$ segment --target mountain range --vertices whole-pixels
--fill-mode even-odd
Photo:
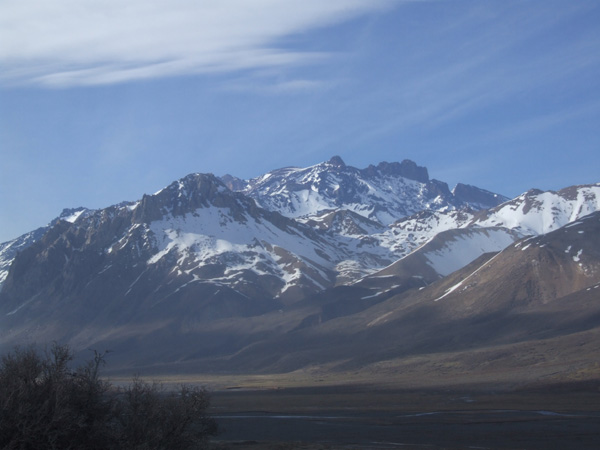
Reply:
[[[555,369],[556,377],[577,373],[600,375],[600,370],[586,355],[595,350],[600,323],[600,184],[573,186],[554,192],[533,189],[513,199],[462,183],[450,190],[446,183],[429,178],[427,169],[409,160],[356,169],[337,156],[309,168],[282,168],[246,181],[230,175],[190,174],[154,194],[98,210],[68,209],[48,225],[0,245],[0,345],[4,348],[25,343],[66,342],[76,349],[112,349],[111,365],[119,369],[153,372],[285,372],[315,368],[381,371],[382,365],[407,368],[416,357],[449,358],[465,371],[491,369],[474,357],[504,351],[502,360],[523,371],[532,367],[527,351],[538,355],[536,377]],[[539,349],[551,343],[562,364],[548,365],[553,353]]]

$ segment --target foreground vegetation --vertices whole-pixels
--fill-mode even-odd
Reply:
[[[200,449],[208,447],[208,438],[216,433],[216,423],[205,413],[210,403],[206,390],[183,385],[176,391],[167,391],[159,384],[146,382],[136,378],[129,386],[118,388],[99,377],[99,370],[104,363],[103,355],[95,352],[94,358],[82,365],[72,369],[73,353],[67,346],[55,345],[48,352],[41,353],[32,348],[15,350],[3,356],[0,363],[0,448],[27,450],[54,449],[84,449],[101,450],[124,449],[146,450],[171,449]]]

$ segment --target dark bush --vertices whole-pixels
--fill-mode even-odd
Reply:
[[[17,349],[2,357],[0,364],[0,448],[25,450],[60,449],[134,449],[138,450],[179,449],[200,449],[205,447],[210,436],[216,433],[216,424],[206,413],[209,403],[208,394],[202,389],[184,386],[175,392],[168,392],[159,384],[145,382],[136,378],[129,387],[117,389],[99,377],[99,369],[104,362],[103,355],[96,353],[93,360],[73,370],[70,365],[74,356],[67,346],[55,345],[44,356],[33,349]]]
[[[150,384],[135,378],[132,384],[121,393],[117,402],[117,417],[119,421],[119,448],[142,450],[149,449],[194,449],[206,447],[208,437],[216,433],[216,426],[214,421],[204,413],[209,404],[207,393],[203,390],[195,387],[182,386],[177,392],[167,392],[160,384],[154,383]]]

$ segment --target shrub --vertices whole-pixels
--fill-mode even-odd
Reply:
[[[215,422],[204,413],[209,405],[207,393],[203,390],[195,387],[182,386],[177,392],[167,392],[160,384],[144,382],[136,378],[131,385],[120,394],[120,401],[117,401],[119,426],[119,447],[123,448],[141,450],[152,449],[192,449],[201,448],[206,445],[208,436],[215,434],[216,430]]]
[[[208,393],[200,388],[183,386],[176,392],[168,392],[158,383],[147,383],[136,377],[129,387],[117,389],[99,377],[99,370],[104,361],[103,355],[95,352],[92,360],[74,370],[70,366],[74,356],[68,347],[55,344],[44,356],[33,349],[17,349],[2,357],[0,364],[0,448],[25,450],[60,449],[84,449],[99,450],[126,449],[147,450],[170,449],[199,449],[205,447],[209,436],[216,434],[216,424],[206,413],[209,403]]]

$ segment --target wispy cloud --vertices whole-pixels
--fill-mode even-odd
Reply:
[[[30,83],[53,86],[109,84],[142,79],[181,75],[253,69],[312,63],[325,55],[289,49],[278,44],[278,40],[318,27],[339,22],[398,3],[394,0],[252,0],[167,0],[52,0],[5,0],[0,3],[0,64],[3,68],[1,77],[5,83]]]
[[[411,54],[403,55],[406,61],[403,68],[399,70],[396,87],[382,86],[379,97],[390,99],[389,116],[363,135],[364,139],[417,126],[423,129],[434,129],[467,117],[476,117],[479,112],[499,111],[504,106],[516,103],[526,96],[534,98],[539,107],[555,107],[551,103],[555,96],[578,90],[575,79],[596,74],[600,67],[600,34],[596,31],[576,31],[569,29],[571,18],[584,16],[591,7],[589,3],[568,5],[558,15],[552,8],[542,9],[533,4],[512,3],[498,8],[499,3],[482,2],[462,11],[462,16],[455,17],[445,26],[436,29],[430,25],[428,39],[414,46]]]
[[[270,95],[271,94],[305,94],[315,92],[321,92],[334,86],[332,82],[328,81],[298,78],[282,80],[275,80],[265,77],[254,77],[235,81],[230,81],[224,84],[223,90],[231,92],[245,92]]]
[[[534,136],[543,133],[554,130],[558,127],[564,126],[565,123],[576,121],[600,113],[600,101],[590,101],[590,102],[567,107],[558,111],[554,111],[536,116],[518,120],[508,125],[503,125],[493,130],[474,137],[471,143],[474,146],[481,146],[488,142],[500,141],[515,140]]]

